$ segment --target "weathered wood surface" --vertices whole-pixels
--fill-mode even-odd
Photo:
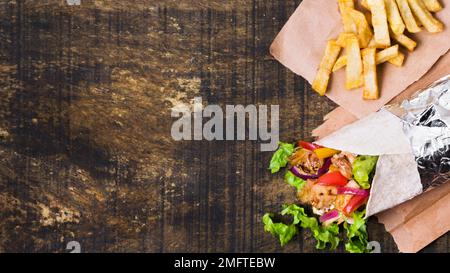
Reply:
[[[181,102],[188,102],[195,96],[202,96],[209,104],[280,104],[281,138],[289,141],[309,136],[312,129],[321,123],[323,115],[335,107],[331,102],[312,93],[308,84],[278,64],[268,54],[268,46],[300,1],[288,0],[230,0],[161,0],[119,1],[81,0],[82,6],[68,6],[65,1],[0,0],[0,252],[65,252],[67,241],[79,241],[84,252],[315,252],[310,233],[302,232],[300,238],[282,249],[270,235],[264,233],[260,218],[265,211],[278,211],[281,204],[295,200],[293,190],[284,184],[280,176],[272,176],[266,169],[271,153],[261,153],[259,143],[250,141],[234,142],[230,141],[214,142],[198,141],[174,142],[170,136],[170,108]],[[373,218],[369,226],[371,239],[380,241],[383,253],[398,251],[392,239]],[[450,238],[447,233],[424,251],[448,251]]]

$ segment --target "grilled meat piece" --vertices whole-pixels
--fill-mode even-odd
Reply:
[[[328,209],[332,205],[333,205],[336,199],[337,195],[337,188],[332,186],[328,186],[318,185],[316,180],[309,179],[301,191],[298,193],[298,197],[301,203],[308,204],[312,205],[315,208],[320,210],[324,209]]]
[[[300,170],[306,174],[316,174],[319,169],[321,168],[324,163],[324,161],[323,160],[318,158],[314,152],[304,149],[299,148],[301,149],[297,149],[291,157],[289,162],[291,166],[295,166],[299,168]]]
[[[311,205],[318,209],[324,209],[328,208],[332,205],[333,205],[336,199],[337,195],[337,191],[336,187],[319,185],[318,186],[317,184],[312,187],[311,192]]]
[[[349,179],[351,179],[353,174],[352,173],[352,164],[353,162],[356,158],[353,154],[342,152],[341,153],[334,155],[331,160],[334,168],[333,169],[340,171],[341,174],[345,177]]]
[[[301,191],[299,191],[297,195],[301,203],[306,204],[310,204],[311,202],[311,190],[314,185],[316,182],[316,180],[308,179]]]

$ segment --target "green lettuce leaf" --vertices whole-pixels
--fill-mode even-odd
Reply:
[[[370,251],[367,249],[368,241],[368,237],[366,225],[366,220],[364,219],[365,211],[360,212],[354,212],[352,216],[354,220],[354,224],[350,225],[346,222],[344,224],[344,229],[346,230],[348,241],[345,245],[346,252],[355,253],[367,253]]]
[[[289,185],[293,186],[297,189],[298,193],[304,186],[306,182],[306,181],[294,175],[291,171],[287,171],[284,178],[285,178],[285,180]]]
[[[329,243],[330,245],[330,250],[333,250],[337,248],[340,242],[339,233],[339,226],[335,223],[332,224],[327,226],[320,226],[319,230],[316,232],[314,232],[314,237],[315,237],[317,241],[316,248],[319,249],[324,249],[326,248],[326,244]]]
[[[264,229],[266,232],[270,232],[273,236],[278,237],[282,246],[286,245],[297,233],[297,229],[295,225],[296,224],[287,225],[283,223],[273,223],[272,219],[273,215],[268,213],[263,216]]]
[[[378,158],[377,156],[358,156],[356,160],[354,162],[352,167],[352,171],[354,178],[354,179],[363,189],[367,189],[371,187],[369,181],[371,173],[374,171]]]
[[[286,166],[287,165],[289,156],[294,152],[294,144],[280,142],[278,150],[275,152],[270,162],[270,164],[269,168],[271,171],[271,173],[275,173],[279,171],[280,169],[281,168]]]
[[[320,225],[315,217],[308,217],[303,208],[294,204],[289,206],[285,205],[283,207],[283,211],[280,213],[283,215],[291,215],[294,219],[293,224],[300,224],[301,228],[310,229],[313,235],[317,242],[316,247],[318,249],[325,249],[328,243],[330,246],[330,250],[336,249],[339,244],[340,240],[339,235],[339,228],[337,224],[333,224],[325,227]]]

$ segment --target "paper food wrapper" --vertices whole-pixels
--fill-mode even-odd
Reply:
[[[434,15],[447,26],[443,32],[434,34],[424,31],[410,36],[419,44],[414,52],[408,53],[403,67],[397,67],[384,63],[379,71],[379,81],[381,96],[379,100],[371,101],[362,100],[362,90],[345,90],[344,85],[345,73],[344,68],[332,74],[328,89],[327,96],[359,119],[378,110],[425,74],[441,56],[450,49],[450,0],[440,0],[446,8]],[[301,76],[311,83],[315,77],[318,66],[323,56],[327,40],[336,39],[342,31],[342,23],[337,1],[323,0],[303,0],[276,38],[270,48],[271,53],[276,59],[295,73]]]
[[[384,224],[386,229],[393,237],[400,251],[401,252],[412,253],[417,252],[450,230],[450,217],[448,216],[450,209],[450,183],[446,183],[392,209],[383,212],[377,215],[378,221]]]
[[[346,137],[352,137],[348,134],[363,134],[366,127],[369,131],[375,129],[383,123],[391,123],[389,133],[384,132],[382,137],[400,137],[385,147],[380,147],[380,152],[387,153],[380,158],[380,166],[377,166],[377,172],[373,184],[373,195],[368,205],[369,213],[373,214],[403,200],[407,200],[415,195],[420,193],[424,190],[430,189],[429,185],[418,184],[417,167],[414,160],[409,161],[412,157],[406,155],[410,152],[403,144],[405,136],[398,134],[401,127],[396,116],[384,109],[378,113],[372,115],[361,121],[345,126],[348,123],[352,123],[356,118],[340,107],[328,114],[325,124],[314,130],[314,134],[323,140],[317,141],[326,145],[341,145]],[[429,191],[411,200],[377,215],[379,221],[385,225],[387,231],[391,233],[401,252],[416,252],[450,230],[450,220],[448,213],[450,206],[450,182]],[[450,58],[447,53],[421,80],[392,102],[401,101],[404,97],[411,96],[413,87],[421,88],[449,72],[450,64]],[[389,176],[393,177],[400,172],[404,176],[412,178],[412,183],[408,184],[404,181],[389,181]],[[359,153],[374,153],[374,147],[349,147],[344,144],[343,148],[352,149],[356,148]],[[370,137],[374,142],[376,147],[380,141],[373,137],[375,131],[371,131]],[[441,97],[443,105],[450,103],[447,97]],[[443,120],[448,119],[448,112],[438,118]],[[358,146],[365,146],[366,143],[356,142]],[[336,132],[328,136],[332,130]],[[367,121],[374,124],[366,125]],[[335,131],[343,126],[342,130]],[[413,165],[408,169],[408,164]],[[377,179],[377,176],[384,179]],[[379,168],[384,165],[388,166]]]

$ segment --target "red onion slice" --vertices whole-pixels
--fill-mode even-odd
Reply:
[[[300,178],[305,180],[310,179],[316,179],[320,176],[316,175],[312,175],[302,174],[300,170],[295,166],[291,167],[290,171],[295,175]]]
[[[331,158],[327,158],[324,163],[322,167],[318,170],[318,174],[316,175],[311,175],[301,173],[300,169],[298,167],[294,166],[292,167],[290,171],[296,176],[305,180],[310,179],[317,179],[324,174],[328,172],[329,168],[331,165]]]
[[[323,215],[319,218],[320,222],[323,222],[321,223],[328,221],[332,219],[340,217],[339,216],[339,211],[336,209],[333,210]]]
[[[318,170],[318,177],[322,176],[323,174],[327,173],[331,165],[331,162],[332,164],[331,158],[327,158],[324,163],[322,167]]]

